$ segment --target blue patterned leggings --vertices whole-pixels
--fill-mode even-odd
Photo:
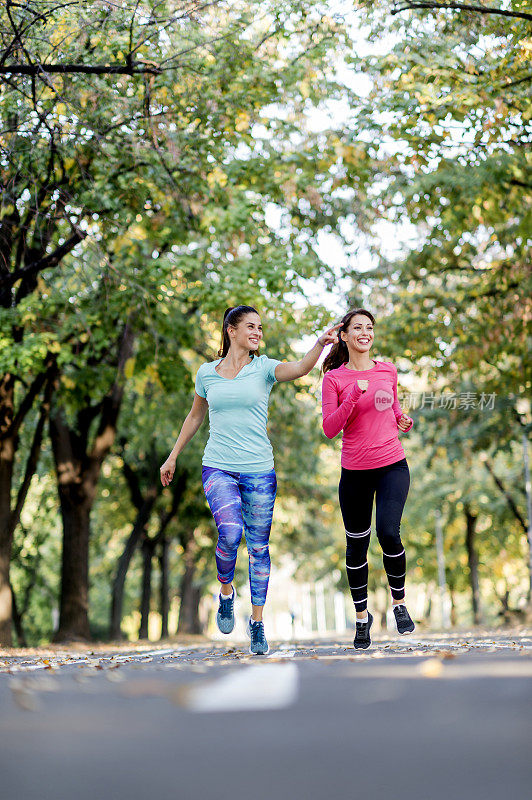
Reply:
[[[218,540],[216,550],[216,561],[218,573],[218,580],[222,583],[231,583],[234,576],[238,547],[244,531],[249,557],[249,574],[252,605],[262,606],[265,604],[270,571],[269,539],[277,486],[275,471],[262,474],[243,474],[204,466],[202,470],[202,480],[206,497],[218,529]]]

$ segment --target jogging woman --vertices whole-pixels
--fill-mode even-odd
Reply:
[[[210,426],[209,437],[203,456],[202,480],[206,497],[218,528],[218,540],[215,553],[219,581],[221,585],[217,622],[220,631],[228,635],[234,628],[234,595],[233,580],[239,543],[244,530],[248,550],[252,613],[246,630],[251,639],[250,653],[265,654],[269,651],[262,618],[270,571],[269,538],[276,492],[276,481],[272,448],[267,435],[267,419],[269,395],[274,383],[298,379],[311,371],[326,345],[336,341],[337,326],[321,335],[312,349],[299,362],[285,363],[257,353],[263,334],[259,314],[253,307],[241,305],[225,311],[222,332],[222,347],[217,360],[205,363],[199,368],[196,379],[194,401],[170,455],[160,469],[162,485],[167,486],[173,478],[177,458],[200,427],[208,409]]]
[[[324,377],[322,391],[323,430],[329,439],[343,430],[339,498],[346,536],[346,564],[348,580],[356,612],[356,632],[354,643],[355,649],[366,649],[371,644],[370,631],[373,618],[367,609],[368,566],[367,559],[374,496],[376,505],[376,533],[383,552],[383,561],[391,592],[394,616],[399,634],[413,632],[415,626],[405,606],[406,555],[400,536],[400,523],[409,488],[410,478],[408,465],[397,431],[409,431],[414,421],[401,411],[397,395],[397,370],[391,362],[377,361],[369,358],[374,339],[374,318],[370,312],[360,308],[351,311],[342,319],[337,342],[323,363]]]

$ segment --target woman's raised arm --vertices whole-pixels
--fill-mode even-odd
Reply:
[[[337,341],[337,332],[342,323],[334,326],[321,335],[312,349],[299,361],[278,364],[275,369],[275,377],[278,382],[291,381],[308,374],[315,365],[324,347]]]

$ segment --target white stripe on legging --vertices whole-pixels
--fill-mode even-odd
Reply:
[[[371,527],[366,530],[366,531],[358,533],[349,532],[345,528],[345,532],[347,536],[354,538],[361,538],[370,534],[371,530]]]
[[[363,567],[367,565],[368,563],[367,561],[362,564],[363,565],[356,566],[352,566],[346,565],[346,568],[349,569],[358,569]]]
[[[383,550],[383,555],[387,557],[397,557],[404,554],[405,552],[404,548],[400,553],[396,554],[386,554]]]

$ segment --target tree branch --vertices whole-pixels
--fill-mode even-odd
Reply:
[[[9,285],[10,288],[20,279],[24,280],[32,277],[45,269],[57,266],[61,259],[66,255],[80,242],[88,235],[77,228],[70,238],[48,255],[20,269],[6,275],[4,274],[0,279],[0,288],[4,289]]]
[[[123,466],[123,473],[129,488],[132,503],[139,512],[146,501],[141,491],[139,477],[133,468],[128,464],[123,455],[122,454]]]
[[[152,63],[149,64],[137,61],[129,64],[101,65],[69,64],[44,64],[40,63],[28,64],[5,64],[0,66],[0,74],[23,75],[62,74],[95,74],[99,75],[110,74],[125,74],[129,75],[138,74],[150,74],[155,75],[160,74],[162,69]]]
[[[528,531],[527,524],[520,513],[512,497],[506,489],[500,479],[496,474],[487,460],[483,462],[485,467],[491,476],[499,489],[505,498],[511,510],[515,517],[519,522],[526,534]]]
[[[57,370],[55,360],[47,375],[47,381],[40,413],[26,464],[25,473],[17,495],[17,499],[9,520],[9,535],[12,535],[19,521],[21,512],[25,502],[33,476],[36,471],[42,444],[44,428],[49,415],[52,397],[55,387]]]
[[[94,442],[89,455],[95,465],[101,463],[109,451],[114,441],[116,426],[124,391],[126,362],[132,357],[135,338],[135,334],[129,320],[127,321],[120,341],[116,380],[110,391],[103,399],[100,419]]]
[[[453,10],[470,11],[482,14],[492,14],[516,18],[520,18],[532,21],[532,13],[511,11],[478,5],[474,5],[458,2],[441,3],[428,1],[426,2],[408,2],[404,5],[398,8],[392,9],[391,14],[395,15],[404,11],[418,8],[422,9]]]
[[[1,438],[11,438],[17,435],[26,416],[32,407],[36,397],[41,390],[47,377],[47,371],[45,370],[37,375],[31,384],[27,393],[20,403],[18,410],[13,419],[10,426],[2,434]]]
[[[173,488],[173,494],[171,507],[162,514],[161,513],[159,530],[155,538],[156,542],[161,541],[168,525],[177,512],[188,481],[188,471],[184,468],[179,474]]]
[[[516,80],[501,84],[498,89],[507,89],[521,84],[532,80],[532,74],[528,75]]]

